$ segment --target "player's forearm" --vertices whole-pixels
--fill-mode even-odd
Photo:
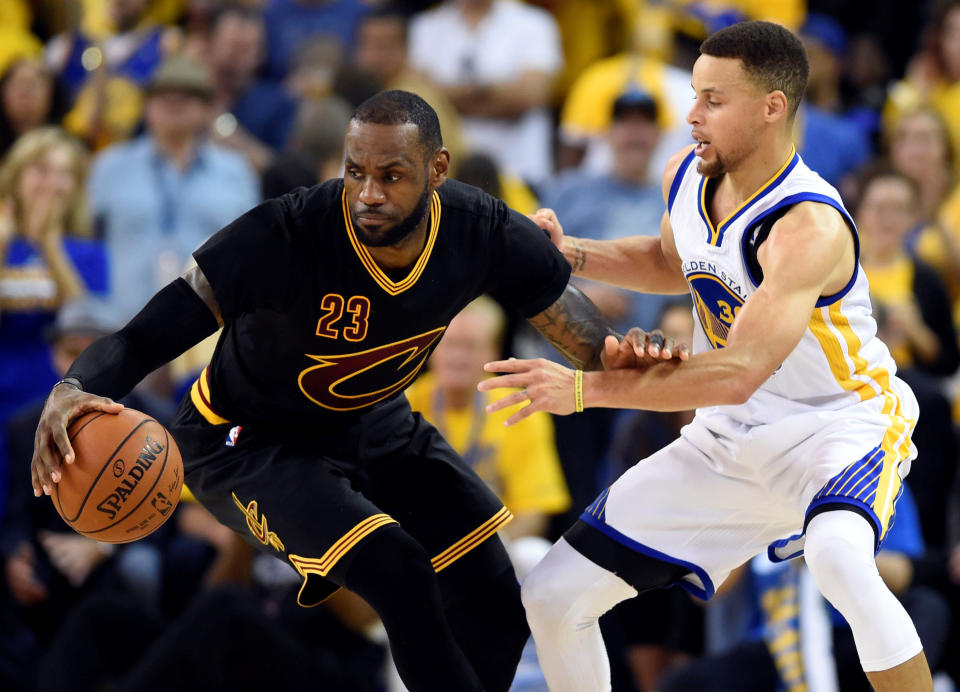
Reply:
[[[218,326],[216,318],[200,297],[182,279],[178,279],[156,294],[141,311],[120,331],[97,340],[78,357],[67,373],[67,378],[73,378],[84,391],[116,399],[125,395],[146,375],[179,355],[214,332]]]
[[[564,237],[562,252],[572,267],[574,275],[639,292],[658,294],[683,294],[689,290],[685,280],[681,273],[667,263],[663,255],[660,238],[656,236],[637,236],[611,241]]]
[[[546,310],[529,319],[530,323],[558,350],[571,365],[582,370],[597,370],[603,367],[601,359],[605,338],[610,335],[621,337],[609,324],[597,307],[576,287],[568,284],[560,298]]]
[[[629,408],[656,411],[680,411],[711,406],[740,404],[747,400],[768,376],[752,362],[747,353],[727,353],[723,349],[693,356],[687,361],[672,360],[660,362],[640,369],[624,369],[583,374],[583,398],[585,407]]]

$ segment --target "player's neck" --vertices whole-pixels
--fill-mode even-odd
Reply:
[[[721,188],[725,189],[724,197],[736,206],[742,204],[770,180],[784,165],[790,157],[793,151],[793,144],[790,138],[782,138],[770,146],[760,147],[752,154],[742,161],[735,171],[728,172],[720,182]]]
[[[420,256],[426,244],[428,227],[430,223],[430,213],[412,233],[395,245],[376,247],[367,246],[367,250],[379,267],[385,272],[402,271],[412,266]]]

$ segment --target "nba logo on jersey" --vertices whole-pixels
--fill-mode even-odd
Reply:
[[[704,333],[714,349],[725,347],[729,331],[744,301],[728,284],[725,271],[718,276],[708,271],[697,271],[687,275],[695,305]]]
[[[242,426],[238,425],[230,429],[227,439],[224,446],[232,447],[236,445],[236,442],[240,432],[242,430]]]

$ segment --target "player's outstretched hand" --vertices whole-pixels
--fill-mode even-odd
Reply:
[[[531,402],[515,413],[506,421],[506,425],[513,425],[535,412],[542,411],[563,415],[573,413],[575,409],[574,391],[575,371],[545,359],[526,360],[512,359],[488,363],[484,366],[485,372],[506,373],[499,377],[484,380],[477,385],[480,392],[504,388],[520,388],[521,391],[511,393],[487,406],[487,414],[527,401]]]
[[[552,242],[558,249],[563,250],[563,239],[564,235],[562,226],[554,210],[547,208],[540,208],[535,213],[526,215],[543,230],[548,233]]]
[[[102,411],[107,413],[116,414],[123,410],[123,405],[106,398],[87,393],[68,384],[61,384],[53,388],[45,403],[35,437],[34,453],[31,464],[31,478],[35,497],[42,493],[49,495],[54,484],[61,479],[61,463],[73,463],[75,456],[66,429],[70,421],[83,414],[92,411]]]
[[[658,329],[651,332],[646,332],[633,326],[619,342],[611,335],[606,337],[601,360],[606,370],[644,367],[659,361],[676,358],[682,361],[689,360],[689,350],[686,344],[677,344],[672,337],[665,337],[662,331]]]

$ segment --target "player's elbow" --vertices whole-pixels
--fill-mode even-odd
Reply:
[[[746,403],[762,384],[765,378],[760,375],[755,368],[744,365],[736,368],[734,375],[731,379],[730,386],[726,387],[728,401],[724,403],[731,405],[740,405]]]

